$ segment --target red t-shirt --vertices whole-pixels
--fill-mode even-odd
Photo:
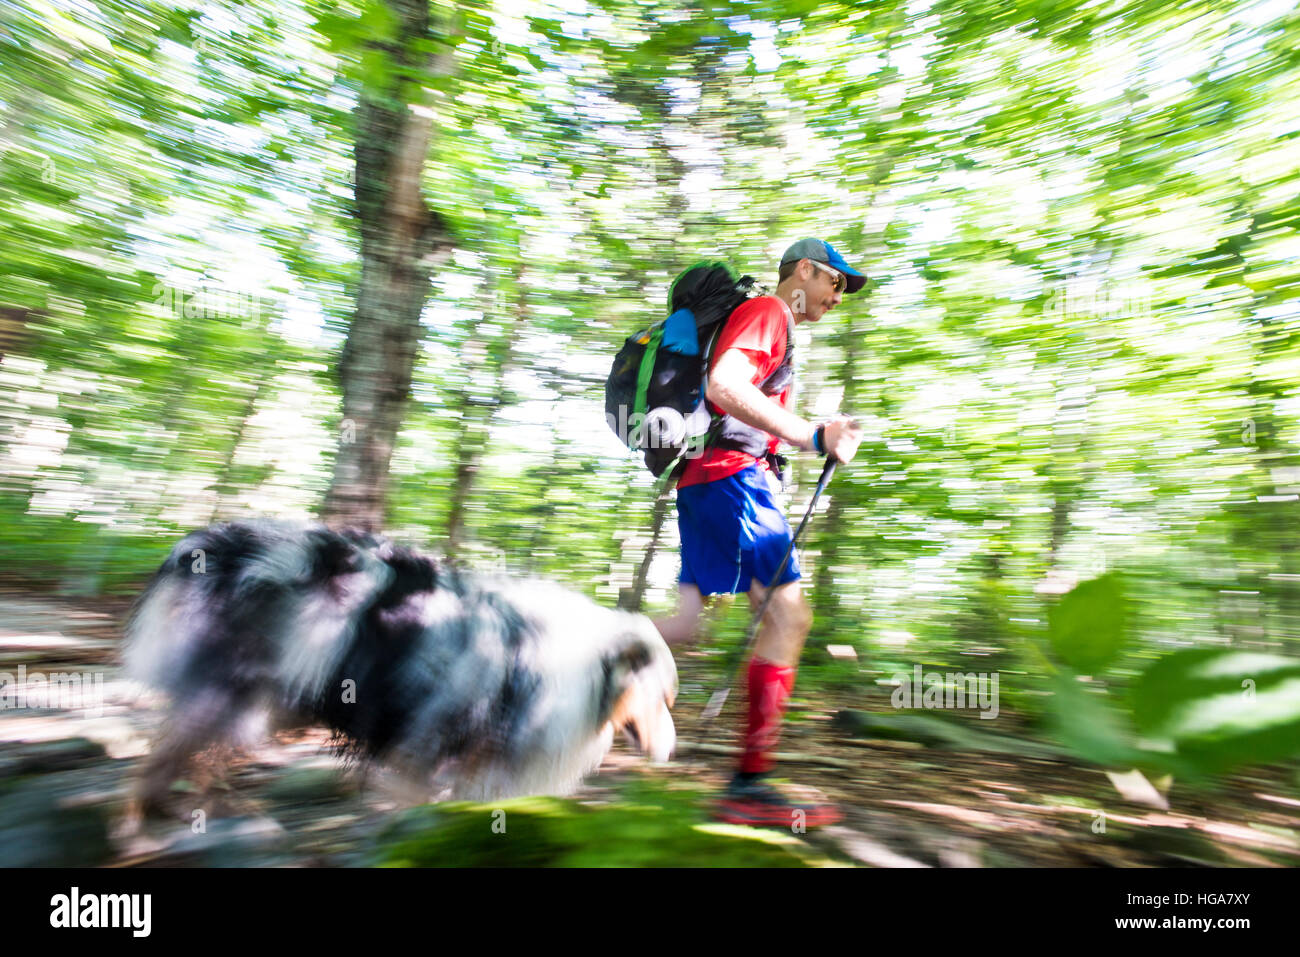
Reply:
[[[748,300],[735,310],[720,333],[712,354],[710,373],[720,357],[729,349],[738,348],[744,351],[757,370],[752,383],[758,385],[771,375],[784,361],[787,344],[787,322],[788,308],[782,300],[774,296],[763,296]],[[766,462],[740,450],[709,448],[697,458],[687,460],[678,488],[726,478],[759,461],[763,468],[768,468]],[[788,388],[774,398],[785,408],[790,409],[792,402],[792,388]],[[768,448],[775,453],[781,441],[772,436]],[[721,409],[710,403],[710,407],[720,413]]]

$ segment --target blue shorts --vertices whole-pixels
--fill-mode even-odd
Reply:
[[[768,485],[767,472],[755,464],[725,479],[691,485],[677,491],[678,520],[682,552],[681,584],[695,584],[702,594],[749,592],[752,578],[767,587],[792,539],[791,530]],[[784,584],[801,578],[796,549],[777,584]]]

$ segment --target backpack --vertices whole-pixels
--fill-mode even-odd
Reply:
[[[668,317],[628,337],[616,357],[606,384],[606,417],[608,425],[631,450],[643,452],[647,468],[657,477],[671,470],[670,477],[678,473],[685,460],[698,457],[718,436],[729,418],[712,413],[704,399],[708,369],[717,335],[734,310],[757,291],[752,276],[740,276],[727,264],[717,260],[698,262],[675,278],[668,295]]]

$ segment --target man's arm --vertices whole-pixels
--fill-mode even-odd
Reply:
[[[723,353],[716,361],[709,379],[706,397],[714,404],[743,423],[762,430],[806,451],[814,451],[814,436],[817,426],[788,411],[752,383],[758,369],[742,349],[732,348]],[[856,452],[862,433],[855,421],[846,417],[837,417],[824,424],[824,448],[842,462],[849,462]]]
[[[762,392],[753,382],[758,369],[742,349],[732,348],[723,353],[715,363],[708,382],[707,398],[724,411],[745,424],[762,430],[804,450],[812,450],[815,426],[781,407],[779,403]]]

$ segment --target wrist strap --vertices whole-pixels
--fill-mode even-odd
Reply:
[[[825,425],[819,425],[815,430],[813,436],[813,442],[814,450],[820,455],[825,455],[826,453],[824,446],[824,435]]]

